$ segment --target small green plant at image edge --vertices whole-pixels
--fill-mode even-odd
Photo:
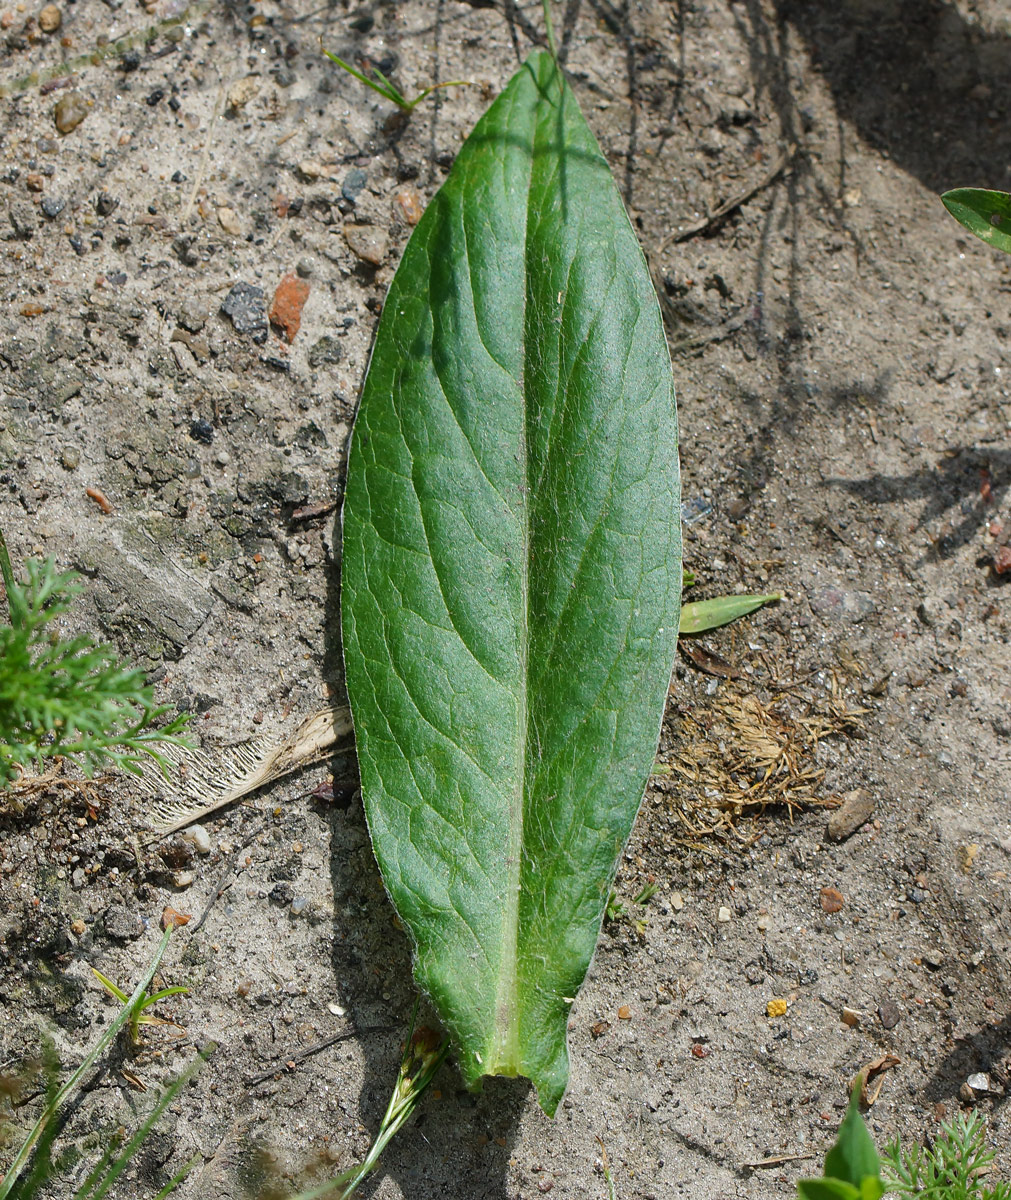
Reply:
[[[154,724],[168,713],[168,707],[156,705],[142,671],[119,664],[113,651],[86,634],[64,637],[59,631],[59,620],[67,614],[81,589],[73,572],[58,572],[53,561],[26,560],[24,580],[15,577],[4,538],[0,530],[0,571],[7,601],[9,624],[0,623],[0,789],[12,782],[22,770],[36,767],[43,760],[60,756],[72,760],[88,774],[103,766],[120,767],[139,775],[143,756],[151,756],[165,770],[164,761],[156,748],[158,743],[185,744],[179,735],[189,717],[182,713],[158,728]]]
[[[823,1177],[797,1181],[799,1200],[877,1200],[886,1193],[908,1196],[915,1200],[1011,1200],[1011,1186],[1000,1181],[988,1188],[983,1186],[979,1178],[995,1157],[985,1146],[985,1122],[978,1113],[957,1115],[952,1121],[944,1123],[929,1149],[916,1145],[905,1148],[898,1137],[888,1145],[880,1157],[859,1110],[860,1087],[854,1087],[848,1108],[836,1140],[826,1157]]]
[[[978,188],[959,188],[945,192],[941,197],[942,202],[951,215],[979,239],[1007,253],[1011,253],[1011,193]]]

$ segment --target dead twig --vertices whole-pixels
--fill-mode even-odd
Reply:
[[[667,235],[661,242],[658,249],[660,253],[670,245],[688,240],[700,234],[708,233],[717,229],[727,217],[777,180],[796,154],[797,148],[796,144],[791,144],[782,153],[771,169],[745,190],[727,200],[706,217],[680,230]]]
[[[343,1031],[313,1045],[286,1058],[277,1060],[271,1068],[247,1080],[246,1087],[250,1089],[285,1071],[290,1071],[307,1059],[338,1043],[371,1034],[395,1032],[399,1027],[395,1025],[371,1026],[362,1030],[353,1029]]]

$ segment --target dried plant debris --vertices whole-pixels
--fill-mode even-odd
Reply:
[[[61,807],[86,814],[93,821],[102,805],[103,788],[112,780],[113,775],[99,775],[84,779],[74,773],[74,765],[69,759],[58,757],[47,763],[44,774],[22,773],[17,780],[0,791],[0,817],[36,817],[41,809],[46,816],[46,805],[53,800]]]
[[[715,838],[749,845],[754,839],[735,827],[743,815],[759,815],[770,805],[785,805],[792,818],[795,809],[836,806],[838,798],[821,794],[825,771],[817,762],[815,750],[824,738],[859,734],[867,708],[850,705],[835,676],[828,695],[781,696],[769,701],[730,682],[709,708],[683,713],[678,746],[657,763],[650,788],[667,796],[670,807],[689,839]]]
[[[157,771],[148,770],[140,783],[149,796],[143,816],[146,823],[160,835],[172,833],[237,800],[289,773],[327,757],[339,742],[351,740],[352,728],[348,708],[334,708],[321,711],[306,719],[290,737],[282,739],[265,736],[218,751],[196,751],[172,747],[169,784]]]

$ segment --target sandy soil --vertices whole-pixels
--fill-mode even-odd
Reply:
[[[449,1068],[364,1193],[376,1197],[603,1197],[602,1143],[621,1198],[790,1196],[797,1176],[816,1172],[858,1068],[893,1053],[869,1118],[877,1136],[920,1138],[957,1110],[969,1074],[987,1073],[992,1092],[977,1097],[1005,1178],[1011,1169],[1004,1091],[1009,1054],[1008,601],[991,559],[1011,536],[1008,378],[1011,262],[965,236],[936,200],[949,185],[1011,186],[1006,80],[1011,66],[1011,19],[998,0],[614,0],[569,0],[560,14],[567,68],[639,229],[665,306],[682,416],[687,558],[703,594],[782,589],[788,601],[716,636],[679,661],[655,779],[615,885],[626,906],[650,878],[658,885],[641,932],[625,917],[606,924],[590,976],[572,1011],[572,1087],[552,1122],[523,1082],[496,1080],[472,1097]],[[77,620],[153,671],[160,698],[190,710],[206,751],[283,731],[340,691],[333,503],[377,311],[409,230],[404,211],[433,195],[465,134],[540,29],[539,5],[418,0],[369,7],[209,3],[178,27],[27,87],[19,79],[180,13],[176,0],[61,0],[62,28],[42,34],[33,2],[0,4],[0,86],[14,86],[0,110],[0,520],[16,557],[50,554],[88,577]],[[70,1066],[114,1012],[88,968],[128,984],[151,954],[166,902],[196,918],[171,946],[161,977],[193,991],[165,1008],[183,1027],[152,1030],[140,1057],[115,1056],[72,1113],[67,1133],[92,1146],[151,1102],[152,1091],[210,1039],[221,1049],[175,1104],[118,1195],[147,1197],[195,1151],[204,1156],[183,1196],[255,1196],[270,1171],[306,1181],[360,1156],[384,1109],[413,1000],[408,949],[379,884],[348,757],[335,759],[333,804],[311,795],[328,774],[321,765],[205,822],[211,850],[141,840],[145,797],[119,780],[88,794],[56,786],[0,810],[0,1069],[7,1072],[48,1033]],[[439,93],[408,121],[320,58],[319,35],[339,54],[378,62],[408,92],[441,78],[477,81]],[[295,340],[264,328],[262,312],[290,271],[310,287]],[[828,807],[858,788],[873,812],[843,841],[827,837]],[[775,761],[792,805],[758,805],[760,762]],[[232,320],[221,307],[237,283],[264,289],[264,301]],[[345,223],[370,225],[366,261],[348,245]],[[698,228],[723,203],[755,190],[723,219]]]

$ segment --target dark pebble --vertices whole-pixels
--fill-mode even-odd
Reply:
[[[165,92],[162,88],[157,88],[150,93],[146,98],[145,102],[149,107],[154,107],[164,99]]]
[[[373,14],[367,10],[363,9],[353,14],[349,20],[348,24],[351,29],[359,33],[368,33],[373,29],[375,22]]]
[[[173,240],[172,247],[174,253],[183,264],[189,266],[194,266],[199,263],[200,257],[194,245],[195,239],[192,235],[180,234]]]
[[[99,216],[109,216],[119,206],[120,200],[107,192],[101,191],[94,201],[96,211]]]
[[[263,288],[243,282],[239,282],[233,286],[222,303],[221,310],[231,321],[236,331],[241,334],[250,334],[259,345],[265,342],[268,334],[268,319]]]
[[[331,336],[323,336],[311,348],[308,355],[308,361],[311,368],[318,368],[323,365],[330,365],[340,363],[343,353],[343,349],[339,340]]]
[[[185,181],[186,177],[180,170],[176,170],[170,178],[171,182],[178,184]]]
[[[39,207],[46,218],[51,220],[56,218],[65,208],[66,202],[62,197],[56,196],[47,196],[42,199]]]
[[[349,171],[342,184],[342,194],[344,198],[354,204],[367,182],[367,172],[358,166]]]
[[[902,1014],[900,1009],[896,1003],[892,1001],[886,1001],[879,1007],[878,1012],[879,1019],[883,1028],[889,1030],[895,1027],[900,1021]]]
[[[121,55],[119,66],[125,73],[129,73],[138,69],[141,63],[141,54],[136,50],[128,50]]]
[[[270,891],[268,895],[269,902],[282,906],[289,906],[294,898],[294,891],[290,883],[283,881],[276,884]]]
[[[211,423],[201,417],[192,421],[190,427],[190,437],[194,440],[209,445],[212,443],[214,435],[214,429]]]
[[[172,96],[169,101],[169,107],[174,112],[178,112],[181,107],[181,102],[178,97]]]

